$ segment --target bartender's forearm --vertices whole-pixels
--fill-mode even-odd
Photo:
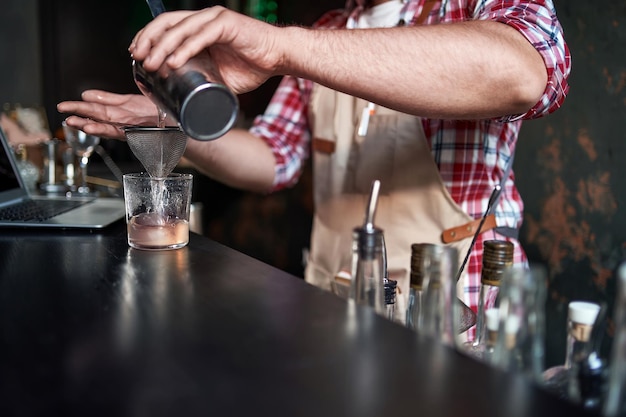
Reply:
[[[193,140],[188,141],[185,157],[201,172],[218,181],[236,188],[263,193],[268,192],[272,187],[274,176],[275,159],[270,148],[259,138],[242,129],[233,129],[220,139],[209,142],[205,142]]]
[[[329,87],[405,112],[425,117],[462,119],[495,117],[503,115],[524,113],[538,101],[546,87],[547,73],[542,57],[525,38],[513,28],[501,23],[486,21],[473,21],[460,23],[372,30],[313,30],[301,28],[284,28],[293,32],[282,39],[290,39],[282,72],[314,80]]]

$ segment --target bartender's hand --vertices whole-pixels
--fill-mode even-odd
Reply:
[[[280,28],[219,6],[215,6],[198,11],[177,11],[162,13],[136,34],[128,50],[134,59],[142,62],[144,68],[148,71],[158,71],[167,75],[168,68],[175,69],[179,68],[191,58],[207,50],[210,54],[224,82],[237,94],[253,90],[259,86],[271,76],[276,75],[282,59],[281,43],[272,41],[279,35]]]
[[[73,114],[66,119],[66,124],[79,129],[86,133],[102,137],[120,139],[125,139],[122,128],[129,125],[144,126],[158,126],[158,109],[146,96],[134,94],[119,94],[98,90],[86,90],[81,95],[82,101],[67,101],[57,104],[57,110],[62,113]],[[165,123],[169,125],[176,123],[170,120]]]

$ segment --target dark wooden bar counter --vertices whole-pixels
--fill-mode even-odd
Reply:
[[[584,411],[547,394],[520,377],[490,369],[449,349],[419,338],[414,333],[261,262],[193,233],[189,246],[176,251],[144,252],[127,247],[125,225],[121,222],[100,232],[0,230],[0,416],[306,416],[533,417],[565,415],[572,417],[587,415]]]

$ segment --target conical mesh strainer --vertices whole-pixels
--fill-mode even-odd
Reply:
[[[127,127],[123,129],[129,146],[134,155],[138,158],[150,176],[157,178],[165,178],[171,173],[181,159],[187,144],[187,137],[183,131],[176,127]]]

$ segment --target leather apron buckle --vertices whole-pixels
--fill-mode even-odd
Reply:
[[[459,241],[474,235],[479,226],[482,219],[477,219],[463,225],[447,229],[442,232],[442,239],[443,243],[449,243]],[[481,233],[493,229],[497,227],[495,216],[494,214],[489,214],[485,219],[485,221],[481,228]]]
[[[314,151],[320,152],[326,154],[334,154],[336,145],[333,141],[317,137],[312,138],[312,147]]]

